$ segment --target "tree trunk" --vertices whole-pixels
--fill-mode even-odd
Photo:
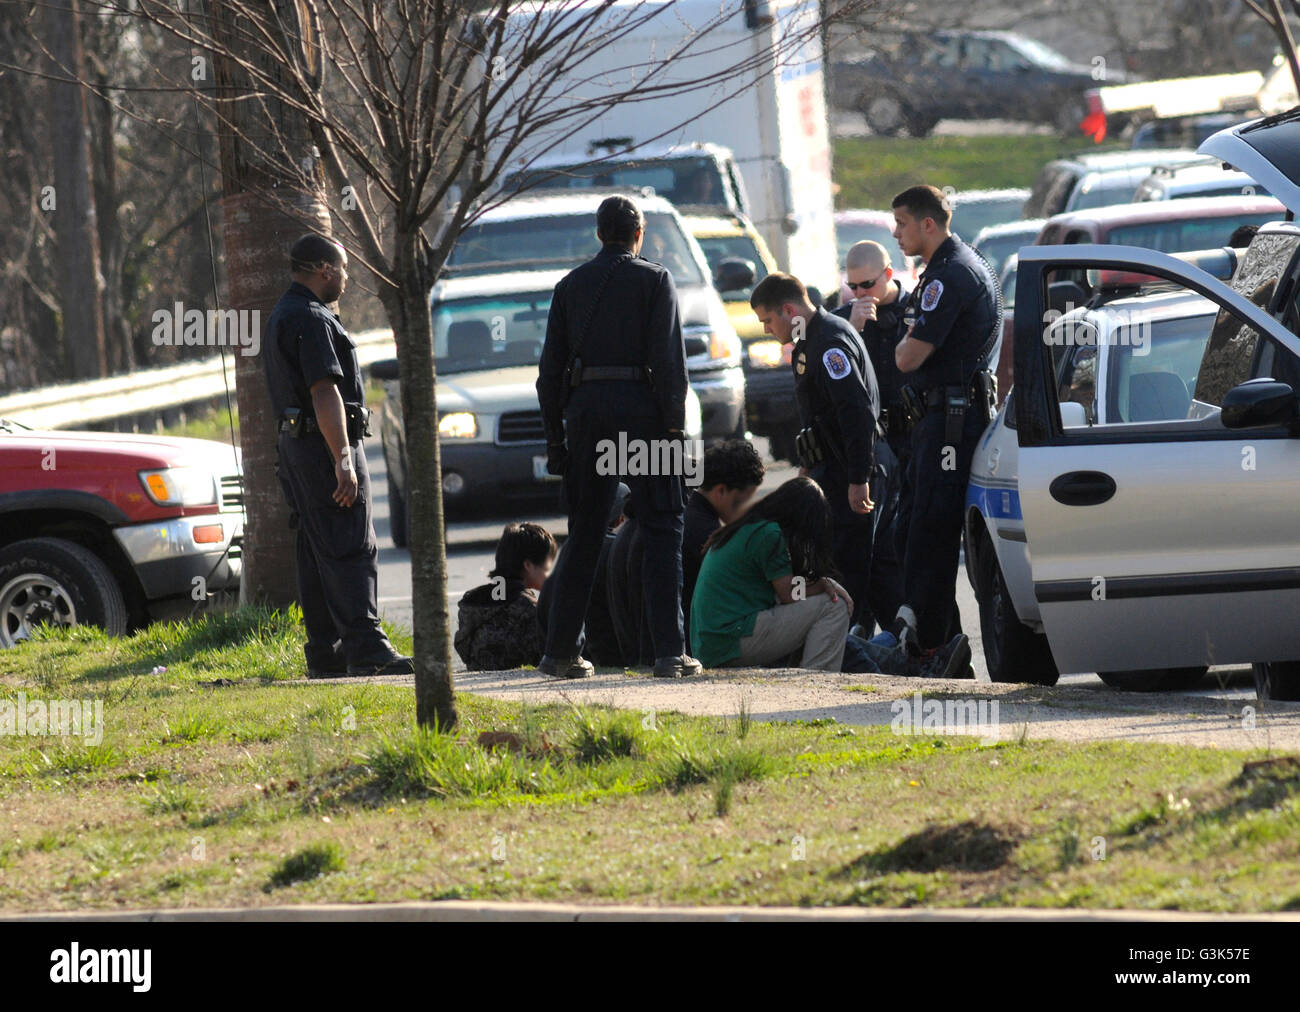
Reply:
[[[419,232],[405,232],[399,227],[396,235],[395,272],[402,286],[396,297],[386,298],[397,341],[408,464],[407,508],[411,531],[412,602],[417,723],[447,731],[457,723],[452,672],[450,626],[447,613],[446,584],[447,565],[443,511],[431,319],[428,299],[431,286],[426,255]]]
[[[106,374],[105,343],[102,302],[104,284],[100,268],[97,227],[91,184],[92,175],[88,147],[89,125],[84,93],[80,84],[84,73],[76,0],[50,0],[44,11],[50,50],[50,73],[59,80],[50,81],[50,119],[54,165],[55,202],[54,223],[58,246],[58,273],[63,336],[72,378],[99,378]]]

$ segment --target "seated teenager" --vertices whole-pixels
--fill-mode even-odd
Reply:
[[[510,523],[505,528],[496,549],[495,564],[488,583],[466,592],[459,602],[457,631],[454,640],[455,649],[470,670],[503,670],[538,664],[545,644],[538,620],[538,593],[550,572],[557,555],[557,542],[546,529],[535,523]]]
[[[797,652],[799,667],[838,672],[841,668],[853,603],[843,588],[831,575],[831,515],[821,488],[809,478],[801,477],[788,481],[710,536],[695,588],[691,612],[691,652],[708,667],[731,665],[765,667],[782,666]]]

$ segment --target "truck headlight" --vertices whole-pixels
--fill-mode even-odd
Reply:
[[[772,340],[757,340],[747,345],[747,353],[751,365],[757,368],[776,368],[783,364],[782,346],[780,341]]]
[[[711,360],[726,359],[731,356],[732,350],[724,332],[714,328],[709,335],[709,356]]]
[[[211,472],[202,468],[182,466],[157,470],[139,472],[139,478],[146,492],[154,503],[161,506],[183,506],[214,505],[219,502],[219,485],[217,477]]]
[[[477,421],[474,414],[467,412],[452,412],[441,417],[438,428],[439,434],[442,438],[453,439],[471,439],[476,437],[478,433]]]

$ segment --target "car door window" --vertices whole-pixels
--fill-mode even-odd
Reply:
[[[1215,317],[1205,312],[1197,315],[1149,322],[1139,317],[1126,320],[1113,334],[1107,380],[1107,418],[1116,422],[1151,422],[1187,419],[1191,405],[1191,395],[1196,386],[1200,366]]]
[[[1098,362],[1097,347],[1075,347],[1064,361],[1060,372],[1059,401],[1079,403],[1085,407],[1088,424],[1095,424],[1097,416],[1096,407],[1096,373]]]

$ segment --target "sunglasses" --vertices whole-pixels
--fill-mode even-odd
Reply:
[[[855,283],[850,281],[846,281],[847,286],[852,290],[868,290],[874,287],[885,277],[884,272],[875,279],[868,283]]]

